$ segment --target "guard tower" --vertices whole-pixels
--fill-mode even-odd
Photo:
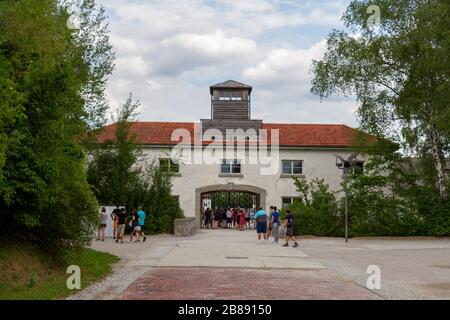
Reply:
[[[242,83],[232,80],[227,81],[210,86],[211,104],[211,119],[202,119],[203,131],[213,128],[221,130],[225,134],[225,129],[242,129],[247,130],[251,128],[257,131],[261,128],[262,120],[251,120],[251,97],[252,87]]]

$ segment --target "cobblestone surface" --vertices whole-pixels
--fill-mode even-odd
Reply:
[[[372,292],[325,270],[290,270],[270,269],[260,270],[256,269],[188,267],[186,268],[155,268],[147,272],[125,290],[118,298],[122,299],[143,300],[147,299],[156,300],[192,300],[214,299],[223,300],[246,300],[309,299],[382,299]]]

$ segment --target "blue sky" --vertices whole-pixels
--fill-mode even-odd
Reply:
[[[334,28],[343,29],[340,19],[349,1],[339,0],[324,1],[261,0],[98,0],[108,11],[111,34],[111,42],[116,53],[116,69],[109,82],[107,93],[113,109],[124,102],[130,92],[142,103],[139,120],[154,121],[197,121],[210,115],[209,85],[232,79],[254,86],[252,101],[253,118],[271,122],[306,123],[339,123],[357,126],[356,101],[334,96],[322,102],[309,93],[311,76],[309,72],[312,59],[319,59],[325,51],[325,37]]]

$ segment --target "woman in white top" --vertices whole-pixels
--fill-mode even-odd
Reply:
[[[99,242],[100,238],[100,233],[102,236],[102,241],[106,240],[105,239],[105,229],[107,225],[108,218],[108,214],[106,212],[106,208],[104,207],[102,207],[99,218],[100,222],[98,226],[98,235],[97,239]]]

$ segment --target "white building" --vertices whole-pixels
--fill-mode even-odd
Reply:
[[[176,172],[173,182],[173,194],[177,197],[186,217],[197,217],[198,224],[204,206],[218,206],[267,208],[272,205],[280,208],[290,203],[298,196],[292,176],[301,176],[309,180],[317,177],[325,179],[332,190],[341,189],[342,171],[336,167],[336,154],[346,158],[353,154],[351,148],[357,131],[345,125],[303,124],[285,124],[265,123],[251,118],[251,87],[231,80],[210,87],[211,99],[211,119],[202,119],[199,123],[177,122],[137,122],[132,125],[131,131],[137,134],[138,141],[142,143],[145,156],[150,161],[157,161],[167,169]],[[180,136],[183,136],[184,152],[191,151],[192,157],[185,158],[178,166],[171,158],[174,150],[179,148]],[[252,152],[266,154],[259,140],[267,138],[269,156],[264,164],[259,157],[256,162],[249,163],[248,157]],[[239,142],[226,136],[226,129],[242,129]],[[114,125],[110,125],[100,139],[104,140],[114,136]],[[223,140],[226,146],[232,146],[230,155],[222,151]],[[211,162],[211,158],[206,159],[209,154],[216,162],[208,165],[204,160]],[[196,135],[200,137],[196,142],[187,139]],[[279,138],[276,146],[277,129]]]

